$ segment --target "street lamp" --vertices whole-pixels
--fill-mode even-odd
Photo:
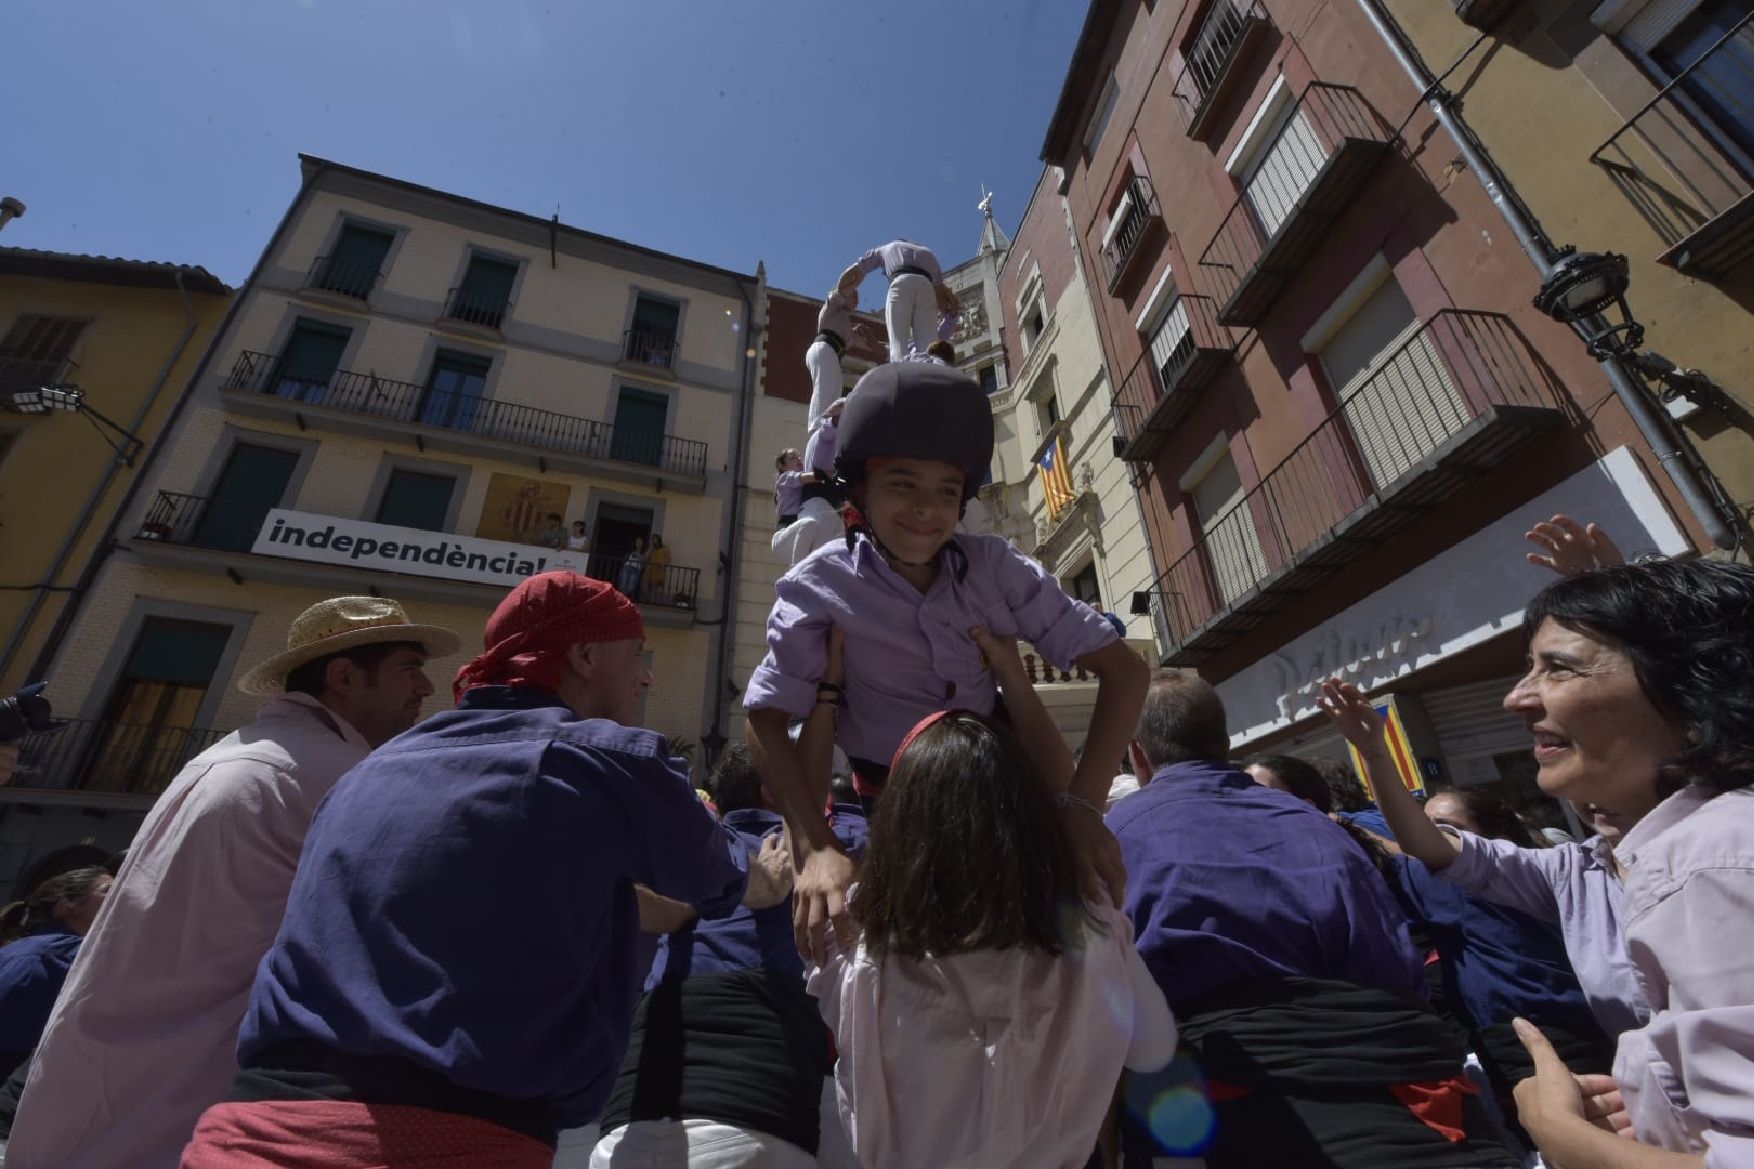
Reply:
[[[126,465],[131,466],[144,445],[140,439],[86,402],[83,390],[75,384],[51,383],[15,390],[4,403],[5,408],[17,414],[42,415],[57,410],[85,416]]]
[[[1599,361],[1621,364],[1659,385],[1658,397],[1666,406],[1679,397],[1696,406],[1731,412],[1736,408],[1724,390],[1698,369],[1683,369],[1659,353],[1642,349],[1645,328],[1634,318],[1625,298],[1630,284],[1629,261],[1619,253],[1580,252],[1570,245],[1563,247],[1532,303],[1555,321],[1572,326],[1585,341],[1589,353]],[[1618,319],[1617,323],[1607,315],[1611,309]]]

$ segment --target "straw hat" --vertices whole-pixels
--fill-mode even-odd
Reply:
[[[429,657],[445,657],[457,651],[461,640],[455,632],[441,627],[411,623],[401,605],[390,599],[352,596],[328,599],[310,607],[293,621],[288,634],[286,650],[257,665],[240,679],[238,687],[243,693],[264,697],[282,693],[287,675],[301,665],[358,646],[389,642],[413,642],[421,645]]]

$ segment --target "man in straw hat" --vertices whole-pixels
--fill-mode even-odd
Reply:
[[[460,639],[451,630],[413,623],[394,600],[343,596],[314,605],[292,622],[285,651],[261,663],[238,682],[243,692],[267,697],[255,720],[191,760],[157,801],[138,833],[44,1032],[7,1150],[9,1164],[30,1169],[168,1169],[175,1166],[203,1108],[224,1098],[236,1069],[237,1034],[257,965],[275,937],[312,815],[338,779],[376,747],[413,725],[433,687],[422,670],[428,658],[454,654]]]
[[[643,969],[636,959],[641,919],[636,884],[712,918],[731,914],[746,894],[755,908],[784,900],[790,863],[775,841],[752,866],[748,850],[697,801],[683,761],[670,758],[663,737],[634,725],[651,676],[642,661],[644,626],[638,607],[608,582],[556,570],[529,578],[510,593],[486,624],[485,649],[456,676],[457,710],[437,714],[367,759],[338,784],[313,824],[279,935],[260,966],[239,1037],[239,1073],[228,1101],[207,1109],[183,1158],[186,1169],[237,1165],[236,1150],[251,1149],[258,1164],[361,1166],[491,1165],[499,1169],[550,1169],[558,1130],[593,1122],[605,1103],[626,1046]]]

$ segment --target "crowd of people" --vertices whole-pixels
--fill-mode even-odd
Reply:
[[[1489,795],[1463,788],[1416,800],[1390,757],[1381,716],[1350,681],[1325,682],[1319,704],[1365,771],[1280,754],[1235,761],[1221,696],[1193,672],[1150,669],[1110,623],[1003,539],[958,530],[992,457],[992,415],[978,385],[943,362],[894,360],[868,372],[839,408],[833,464],[813,468],[844,500],[836,538],[805,553],[777,583],[766,654],[743,688],[749,736],[716,759],[706,801],[662,737],[636,724],[648,673],[641,610],[619,583],[561,570],[529,578],[503,598],[452,684],[454,708],[421,720],[427,663],[463,641],[385,599],[345,597],[314,605],[239,685],[266,699],[255,721],[191,760],[150,813],[118,870],[65,873],[0,918],[0,1058],[11,1062],[10,1169],[355,1169],[861,1166],[865,1169],[1178,1165],[1604,1169],[1754,1166],[1754,967],[1744,957],[1754,890],[1754,568],[1703,559],[1626,564],[1602,534],[1559,517],[1531,533],[1557,578],[1527,606],[1528,671],[1504,700],[1528,725],[1542,792],[1569,803],[1591,835],[1554,845]],[[1034,690],[1018,646],[1098,679],[1077,754]],[[890,312],[917,315],[923,294],[894,289],[912,263],[892,267]]]

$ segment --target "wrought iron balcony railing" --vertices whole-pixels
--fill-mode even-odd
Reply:
[[[1377,160],[1391,149],[1391,134],[1373,108],[1355,89],[1316,82],[1305,89],[1274,141],[1263,150],[1261,159],[1197,263],[1205,278],[1200,285],[1214,292],[1220,302],[1219,320],[1228,325],[1254,326],[1309,257],[1327,237],[1329,225],[1345,211]]]
[[[1146,240],[1164,225],[1161,210],[1149,179],[1136,175],[1128,182],[1124,198],[1125,208],[1120,222],[1101,249],[1108,280],[1108,290],[1112,294],[1132,272],[1137,258],[1143,254]]]
[[[453,287],[448,291],[444,312],[445,318],[496,331],[500,329],[510,306],[509,300],[501,295],[482,293],[462,287]]]
[[[1688,274],[1718,280],[1754,258],[1754,14],[1748,15],[1663,88],[1590,156],[1662,240],[1666,249],[1658,259]]]
[[[160,794],[185,763],[224,735],[208,729],[74,719],[20,740],[20,763],[12,785],[17,788],[90,791],[153,796]]]
[[[1158,578],[1156,593],[1175,644],[1172,663],[1193,665],[1302,589],[1344,565],[1364,545],[1372,544],[1450,494],[1540,430],[1565,424],[1564,397],[1557,381],[1506,316],[1447,309],[1429,319],[1339,403],[1339,407],[1229,511],[1208,521],[1200,538]]]
[[[1221,96],[1230,89],[1235,76],[1234,69],[1263,32],[1271,28],[1271,22],[1259,0],[1214,0],[1197,33],[1186,49],[1184,64],[1172,88],[1186,131],[1191,138],[1202,141],[1212,126],[1211,117]]]
[[[1121,456],[1131,461],[1149,461],[1199,393],[1231,359],[1237,344],[1229,329],[1218,322],[1215,303],[1205,296],[1184,295],[1165,313],[1147,349],[1114,395],[1124,446]]]
[[[623,333],[622,359],[667,370],[674,369],[677,354],[677,340],[674,334],[655,330],[629,329]]]
[[[307,279],[307,287],[336,293],[361,300],[367,299],[382,275],[375,266],[344,261],[332,256],[321,256],[314,262]]]
[[[571,455],[649,465],[680,474],[705,475],[707,443],[556,413],[538,408],[349,371],[300,370],[267,353],[242,352],[221,389],[289,399],[322,408],[420,427],[432,427]]]

